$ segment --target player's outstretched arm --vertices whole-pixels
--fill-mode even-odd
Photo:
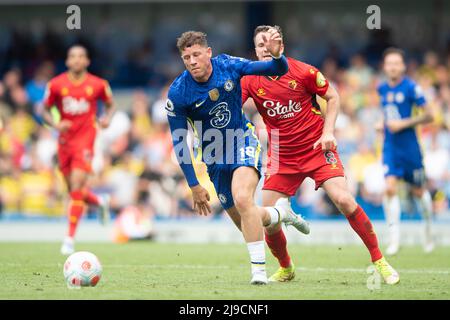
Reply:
[[[288,63],[286,58],[282,55],[278,58],[274,58],[270,61],[252,61],[247,64],[243,70],[242,75],[253,75],[274,76],[281,76],[287,73],[288,69]]]

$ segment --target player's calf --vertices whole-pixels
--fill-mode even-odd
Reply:
[[[339,210],[340,212],[346,216],[352,215],[358,206],[352,194],[348,191],[345,191],[341,193],[333,196],[332,199],[333,202]]]
[[[74,252],[74,239],[77,228],[80,220],[85,209],[85,203],[83,199],[83,193],[79,190],[75,190],[70,192],[70,201],[68,209],[68,217],[69,223],[67,236],[66,237],[61,248],[61,253],[65,255]]]

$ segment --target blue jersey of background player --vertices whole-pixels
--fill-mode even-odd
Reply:
[[[414,107],[423,107],[427,104],[422,91],[418,85],[412,80],[406,76],[401,78],[398,82],[392,85],[387,81],[381,84],[378,89],[381,100],[385,120],[383,154],[383,163],[387,167],[386,176],[395,176],[401,178],[410,183],[421,187],[424,181],[421,147],[420,148],[416,133],[416,128],[413,126],[404,126],[400,131],[400,128],[392,128],[392,122],[413,118]]]
[[[198,135],[198,140],[203,150],[203,159],[207,165],[209,175],[223,207],[236,225],[242,232],[248,247],[252,269],[252,284],[264,284],[268,282],[265,269],[265,251],[263,237],[263,226],[275,225],[281,222],[292,225],[302,232],[309,233],[307,223],[293,212],[289,203],[283,202],[273,207],[260,207],[255,205],[254,195],[260,176],[261,163],[259,142],[255,134],[253,125],[244,117],[242,106],[240,80],[242,76],[252,74],[257,75],[280,76],[288,72],[288,63],[282,52],[281,37],[277,30],[271,29],[264,38],[268,50],[274,58],[270,61],[254,61],[223,55],[212,58],[212,50],[207,44],[206,33],[191,31],[183,33],[177,42],[186,70],[174,80],[169,90],[166,110],[172,135],[175,153],[192,192],[193,206],[201,215],[207,215],[211,210],[208,202],[210,198],[209,193],[198,183],[193,166],[187,141],[187,122],[190,121]],[[240,137],[236,143],[229,144],[227,133]]]
[[[383,162],[386,167],[386,189],[383,204],[386,218],[389,228],[389,245],[386,252],[389,256],[398,253],[400,242],[400,234],[399,227],[401,212],[400,202],[397,192],[397,180],[402,179],[411,184],[411,191],[417,207],[425,219],[425,251],[430,252],[433,248],[431,233],[432,201],[429,193],[425,188],[425,173],[422,162],[422,155],[415,130],[416,125],[428,123],[433,121],[432,113],[419,86],[412,80],[404,75],[406,70],[403,51],[396,48],[388,48],[384,54],[383,68],[388,80],[378,88],[384,113],[384,129],[385,137],[383,149]],[[425,110],[419,115],[413,115],[414,105]]]

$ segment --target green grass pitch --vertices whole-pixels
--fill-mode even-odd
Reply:
[[[59,254],[59,243],[0,243],[0,299],[207,299],[393,299],[450,299],[450,247],[438,247],[432,254],[426,254],[418,247],[404,247],[397,256],[388,260],[400,272],[401,280],[398,285],[390,286],[382,284],[370,291],[367,286],[369,258],[364,246],[314,246],[292,245],[288,248],[297,266],[297,277],[291,282],[256,287],[249,285],[250,267],[245,244],[167,244],[139,242],[119,245],[115,244],[81,243],[77,245],[77,250],[91,251],[98,256],[103,266],[103,276],[96,288],[68,289],[63,279],[62,268],[65,258]],[[269,274],[276,270],[277,264],[267,249],[267,266]]]

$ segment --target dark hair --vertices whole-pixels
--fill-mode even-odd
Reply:
[[[72,49],[76,48],[80,48],[85,51],[86,57],[90,58],[89,57],[89,53],[87,49],[84,45],[80,44],[74,44],[70,46],[67,51],[67,55],[69,55],[69,53]]]
[[[387,56],[391,54],[397,54],[401,56],[404,62],[406,60],[405,57],[405,53],[402,49],[394,47],[390,47],[386,49],[385,49],[383,53],[383,62]]]
[[[282,39],[283,37],[283,35],[281,27],[277,25],[272,26],[268,25],[260,25],[256,27],[254,31],[253,39],[255,39],[257,35],[258,34],[262,32],[267,32],[270,30],[268,29],[274,28],[280,35]]]
[[[208,47],[207,39],[207,35],[205,33],[198,31],[187,31],[182,34],[177,40],[177,47],[180,52],[182,52],[185,48],[190,47],[197,44],[206,47]]]

